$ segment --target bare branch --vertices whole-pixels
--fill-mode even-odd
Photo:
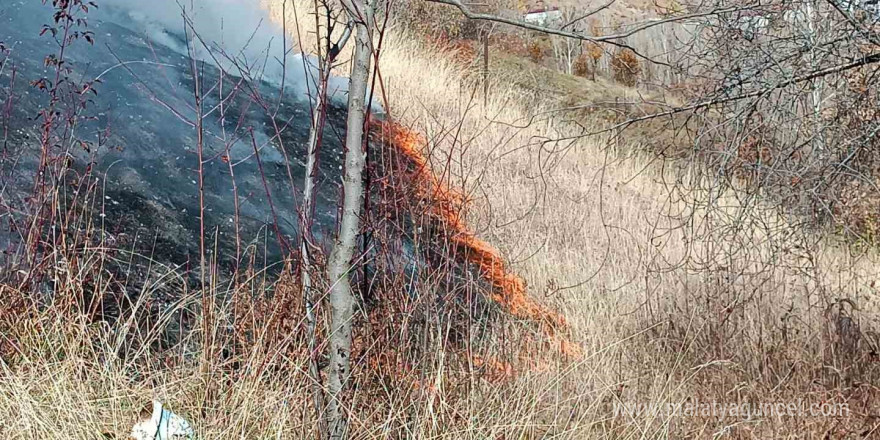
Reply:
[[[697,18],[734,12],[749,8],[744,7],[718,8],[705,12],[681,15],[660,19],[649,20],[624,32],[609,35],[599,36],[587,35],[574,32],[537,25],[523,21],[506,18],[491,14],[475,13],[458,0],[426,0],[430,2],[456,6],[468,19],[501,23],[521,28],[544,33],[591,42],[612,44],[618,46],[624,46],[619,41],[647,29],[663,24],[684,21]],[[599,8],[592,13],[600,12],[604,8]],[[588,14],[580,19],[586,18]]]

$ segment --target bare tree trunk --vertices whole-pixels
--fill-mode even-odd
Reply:
[[[307,148],[307,159],[304,180],[303,199],[299,217],[301,233],[300,248],[300,272],[302,293],[306,318],[309,356],[309,374],[312,380],[312,391],[318,426],[318,438],[326,438],[328,432],[324,415],[325,406],[324,389],[318,365],[317,328],[317,313],[319,301],[312,278],[312,260],[310,252],[315,247],[312,243],[312,225],[314,214],[314,201],[316,169],[326,121],[328,85],[334,63],[339,52],[345,45],[351,33],[351,25],[346,25],[337,43],[333,45],[332,38],[333,30],[335,26],[333,13],[326,1],[316,0],[314,4],[316,35],[318,35],[318,75],[312,111],[312,121]],[[322,37],[320,24],[322,6],[326,21],[326,35]],[[307,68],[305,74],[310,75]]]
[[[307,154],[307,161],[304,180],[303,202],[301,207],[300,220],[301,237],[300,244],[300,268],[301,284],[308,330],[309,368],[309,374],[312,378],[313,396],[316,413],[319,417],[319,431],[322,438],[326,431],[321,414],[324,408],[323,388],[317,362],[317,324],[316,307],[317,301],[315,297],[311,275],[312,266],[310,257],[311,231],[315,182],[315,173],[321,135],[323,131],[326,96],[326,86],[330,68],[329,63],[322,63],[320,69]]]
[[[328,260],[327,275],[331,286],[329,295],[331,314],[330,359],[328,378],[328,422],[330,439],[342,439],[347,437],[347,418],[344,412],[342,394],[349,379],[351,366],[352,321],[355,302],[349,277],[351,261],[355,250],[359,233],[364,181],[362,177],[365,164],[365,154],[363,147],[365,112],[365,100],[371,60],[371,41],[369,25],[372,21],[372,4],[358,0],[343,2],[356,28],[355,47],[349,84],[348,114],[345,145],[345,159],[343,181],[343,206],[339,232]]]

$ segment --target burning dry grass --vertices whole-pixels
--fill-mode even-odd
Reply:
[[[428,144],[424,138],[398,124],[388,122],[381,125],[382,135],[391,139],[391,144],[412,163],[413,171],[411,184],[421,189],[422,197],[427,200],[430,206],[430,214],[440,221],[446,234],[444,238],[460,248],[465,260],[474,266],[491,287],[490,299],[500,305],[514,317],[531,320],[541,324],[551,338],[559,338],[559,347],[565,352],[573,354],[577,352],[577,347],[565,338],[559,336],[558,332],[567,330],[567,324],[562,316],[535,302],[527,293],[524,280],[509,270],[499,252],[487,242],[476,236],[467,225],[463,216],[467,208],[467,197],[450,188],[434,176],[427,159],[424,155],[424,147]]]
[[[854,408],[866,408],[865,402],[876,402],[876,389],[864,385],[876,380],[876,290],[872,280],[879,266],[874,253],[854,253],[844,244],[816,235],[761,203],[761,196],[717,187],[715,177],[696,166],[663,163],[612,137],[575,138],[581,128],[565,121],[567,115],[553,111],[555,99],[540,100],[495,76],[486,104],[470,82],[473,77],[443,47],[429,46],[404,33],[386,35],[380,64],[393,118],[425,139],[418,142],[437,182],[458,192],[452,199],[470,201],[463,217],[475,235],[498,251],[489,258],[522,280],[521,288],[541,307],[560,311],[584,354],[573,361],[537,371],[512,359],[515,371],[526,371],[530,402],[503,386],[491,389],[500,405],[489,410],[497,420],[506,420],[509,404],[534,405],[535,413],[523,417],[515,426],[568,438],[702,438],[715,435],[735,438],[788,437],[821,437],[829,432],[862,434],[876,429],[868,413],[854,410],[846,417],[729,419],[708,417],[679,418],[655,414],[615,415],[613,405],[629,403],[734,402],[846,401]],[[470,426],[471,434],[478,437],[493,431],[486,425]],[[602,124],[580,119],[580,125]]]

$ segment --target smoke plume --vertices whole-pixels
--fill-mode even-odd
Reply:
[[[296,53],[297,43],[289,37],[285,39],[282,28],[271,20],[257,0],[97,0],[100,8],[99,17],[127,27],[133,26],[155,43],[164,45],[184,55],[188,55],[186,33],[188,20],[199,37],[193,46],[196,57],[225,69],[231,74],[238,74],[239,66],[246,66],[252,75],[275,84],[283,83],[295,93],[305,98],[307,92],[314,89],[314,79],[317,75],[315,58],[305,56],[305,66],[301,54]],[[332,97],[339,100],[346,92],[346,81],[334,77],[329,88]]]

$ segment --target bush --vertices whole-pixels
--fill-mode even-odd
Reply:
[[[423,2],[407,0],[396,4],[392,13],[398,23],[404,23],[406,27],[422,35],[429,35],[450,40],[475,37],[475,26],[472,20],[469,20],[454,8]],[[432,17],[427,21],[425,17]]]
[[[533,40],[528,43],[527,48],[527,52],[530,59],[535,62],[539,63],[545,59],[546,53],[545,49],[540,40]]]
[[[631,49],[622,49],[615,54],[611,61],[611,65],[615,80],[622,84],[629,86],[635,86],[642,70],[636,54]]]
[[[595,69],[590,69],[590,62],[586,53],[583,53],[575,59],[573,67],[573,73],[575,76],[586,77]]]

